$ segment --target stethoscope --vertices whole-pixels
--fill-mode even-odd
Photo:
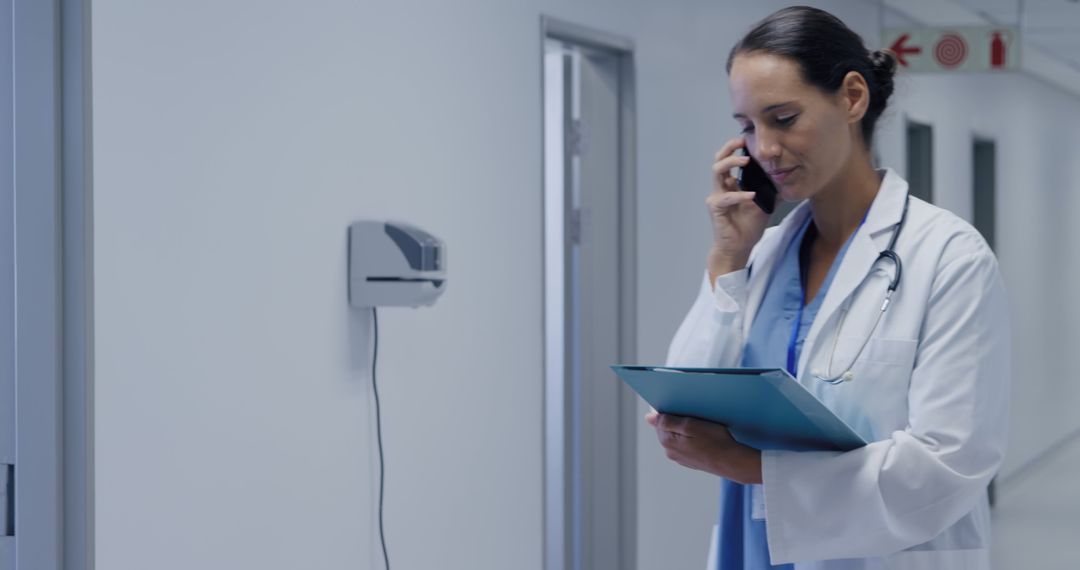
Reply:
[[[883,316],[890,305],[891,299],[899,284],[902,272],[902,266],[901,259],[894,249],[898,237],[905,223],[911,196],[907,195],[901,217],[894,230],[887,248],[880,252],[871,267],[871,271],[876,264],[883,260],[891,261],[894,267],[894,274],[887,289],[884,300],[872,326],[849,365],[839,374],[832,374],[834,357],[840,333],[846,319],[847,309],[843,309],[838,325],[834,334],[832,348],[826,369],[822,371],[816,368],[811,375],[821,381],[834,385],[853,380],[855,375],[852,370],[877,328]]]

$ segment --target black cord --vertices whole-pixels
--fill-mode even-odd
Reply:
[[[373,307],[372,310],[374,338],[374,343],[371,372],[376,414],[376,423],[379,459],[380,476],[379,483],[379,506],[378,515],[379,533],[386,570],[390,569],[388,554],[385,538],[385,533],[383,521],[384,488],[385,480],[385,463],[382,440],[381,413],[376,376],[378,352],[378,324],[377,309]]]

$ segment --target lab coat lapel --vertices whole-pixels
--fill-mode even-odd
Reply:
[[[881,251],[886,248],[895,226],[900,219],[908,191],[907,183],[890,169],[885,169],[881,187],[862,226],[853,237],[829,288],[807,336],[799,360],[798,372],[800,376],[804,374],[811,354],[816,346],[818,337],[825,324],[830,322],[846,301],[869,275]]]
[[[770,278],[778,261],[782,258],[785,248],[810,213],[809,202],[803,202],[782,219],[775,232],[771,232],[768,238],[763,238],[751,260],[752,269],[748,285],[747,307],[744,313],[743,324],[743,338],[749,338],[751,326],[762,301]]]

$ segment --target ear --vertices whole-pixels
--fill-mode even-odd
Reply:
[[[866,114],[870,100],[869,88],[863,76],[857,72],[851,71],[845,75],[838,93],[841,104],[846,112],[849,123],[858,123]]]

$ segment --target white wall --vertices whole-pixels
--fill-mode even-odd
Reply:
[[[551,0],[365,3],[354,0],[249,0],[155,3],[132,0],[96,0],[93,15],[95,199],[97,564],[108,570],[255,567],[273,569],[381,567],[374,527],[377,472],[368,371],[368,316],[349,312],[345,302],[345,228],[355,218],[399,218],[419,224],[449,242],[450,289],[433,309],[382,311],[380,375],[388,469],[387,533],[395,568],[540,569],[542,556],[541,137],[539,15],[545,13],[633,38],[636,43],[639,144],[639,358],[646,363],[659,361],[698,284],[709,235],[704,205],[713,153],[734,131],[723,66],[730,45],[756,19],[781,6],[781,2],[732,3]],[[1029,335],[1078,280],[1040,280],[1069,250],[1059,222],[1078,205],[1062,191],[1078,172],[1045,172],[1002,174],[1002,214],[1024,216],[1025,226],[999,224],[1003,263],[1008,263],[1021,353],[1032,355],[1069,345]],[[663,458],[648,427],[640,427],[640,568],[699,568],[716,508],[716,478],[678,468]],[[1068,97],[1037,87],[1005,87],[980,101],[987,125],[1006,110],[1016,115],[998,137],[1000,154],[1060,166],[1070,159],[1065,147],[1039,151],[1040,133],[1066,131]],[[935,83],[920,81],[905,105],[936,117],[939,154],[975,106],[929,98]],[[869,1],[823,2],[869,38],[875,38],[877,11]],[[968,207],[960,194],[946,194],[942,186],[965,187],[963,175],[940,168],[938,191],[954,207]],[[1050,384],[1034,381],[1019,409],[1054,399]],[[1071,208],[1047,208],[1023,193],[1051,195]],[[1022,111],[1032,92],[1058,106]],[[1037,372],[1064,372],[1064,367],[1030,359]],[[1056,254],[1038,248],[1061,243]]]
[[[368,316],[347,310],[345,286],[345,227],[358,218],[405,218],[448,241],[451,284],[439,306],[424,310],[386,310],[382,315],[380,371],[388,468],[387,533],[395,568],[540,568],[541,527],[540,142],[538,10],[499,3],[218,0],[167,2],[104,0],[94,3],[97,413],[97,567],[104,570],[380,568],[374,522],[377,477],[368,373]]]

